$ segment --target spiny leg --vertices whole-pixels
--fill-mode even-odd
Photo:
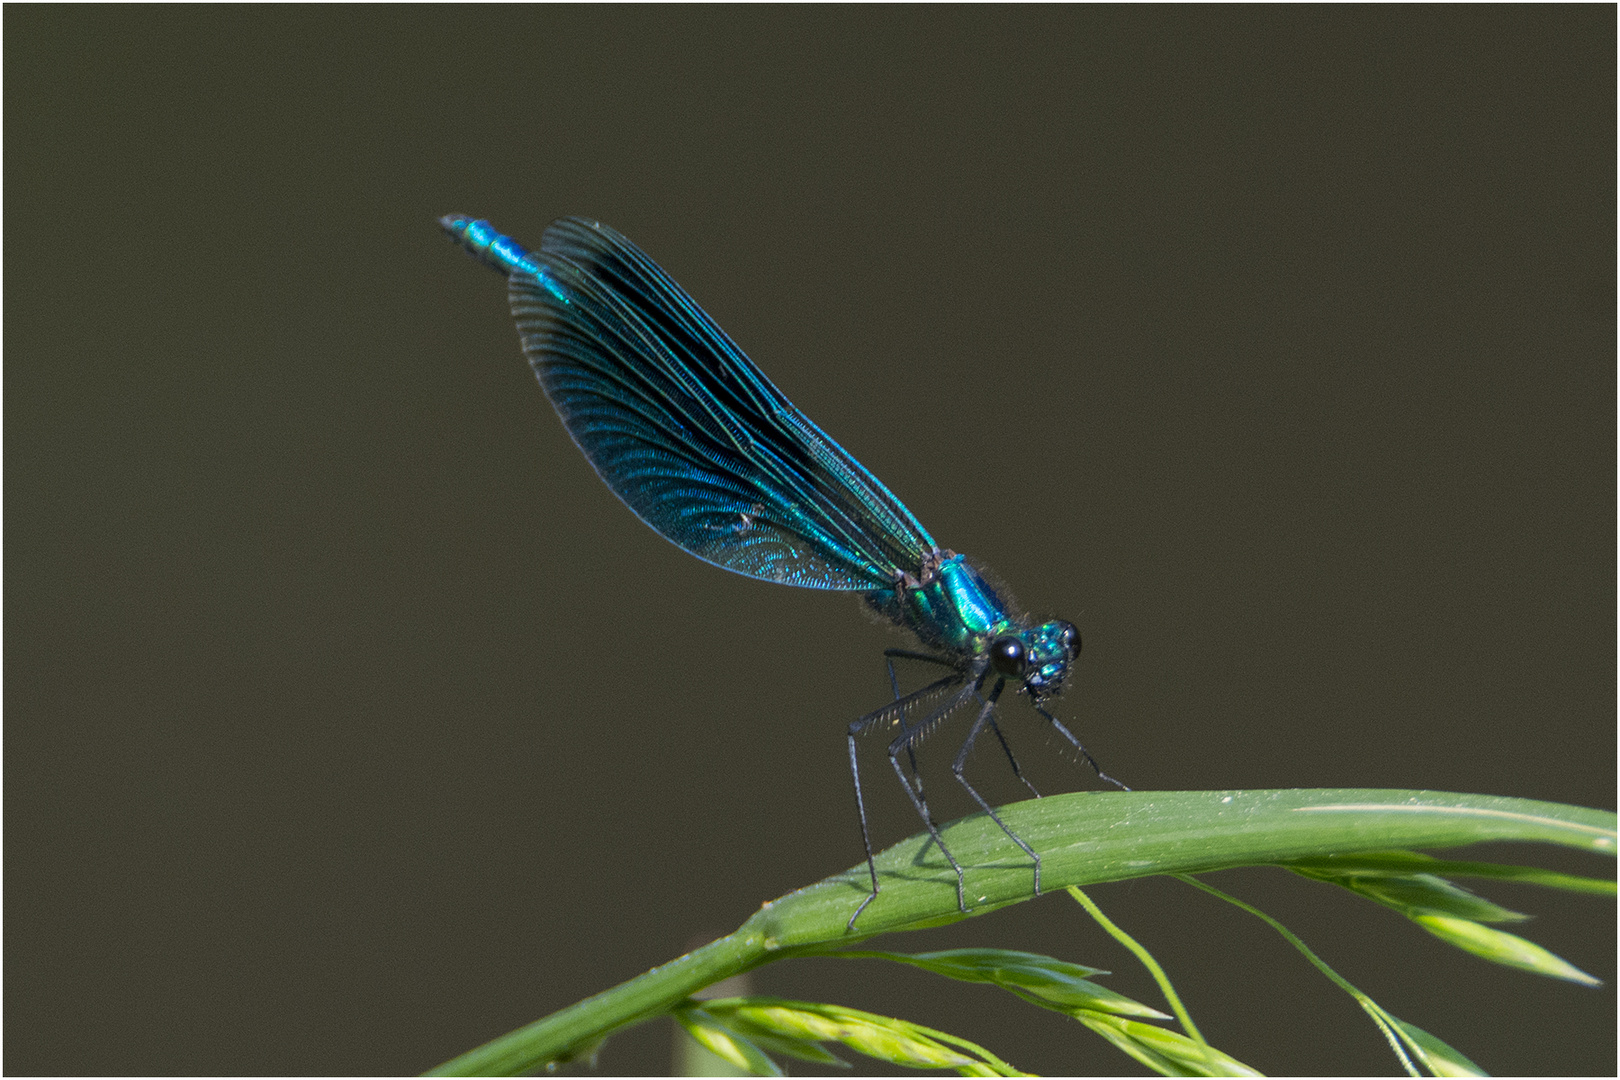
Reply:
[[[1099,778],[1112,784],[1123,790],[1128,791],[1133,790],[1126,785],[1103,772],[1093,757],[1070,731],[1049,712],[1037,704],[1035,708],[1045,719],[1075,747]]]
[[[848,733],[848,746],[859,819],[872,887],[872,891],[860,904],[849,920],[847,928],[852,931],[857,917],[877,895],[879,890],[858,768],[856,737],[878,724],[898,715],[903,719],[905,708],[928,695],[953,684],[963,677],[959,674],[953,674],[939,680],[864,716],[851,724]]]
[[[935,843],[951,865],[956,875],[959,910],[965,914],[968,910],[965,901],[965,875],[962,868],[943,841],[920,790],[915,790],[907,780],[898,757],[899,751],[904,748],[909,750],[913,742],[940,720],[965,702],[976,693],[976,685],[969,683],[921,722],[907,727],[889,746],[888,752],[891,764]]]
[[[1002,732],[992,714],[988,722],[990,728],[1000,744],[1015,775],[1032,794],[1036,798],[1041,798],[1040,794],[1022,773]]]
[[[1004,752],[1015,775],[1032,794],[1036,798],[1041,798],[1040,794],[1023,774],[992,712],[987,722],[995,735]]]
[[[1024,775],[1024,771],[1017,766],[1017,759],[1013,755],[1013,750],[1001,731],[1001,725],[996,723],[996,716],[990,716],[990,731],[996,738],[996,742],[1001,743],[1001,748],[1008,757],[1008,764],[1013,767],[1013,775],[1019,779],[1019,784],[1024,785],[1035,798],[1040,798],[1040,794]]]
[[[886,649],[884,654],[894,700],[898,702],[902,696],[898,686],[898,681],[893,659],[898,658],[905,658],[924,661],[954,668],[954,664],[949,661],[926,654],[900,649]],[[923,796],[923,784],[913,747],[908,745],[907,750],[912,780],[919,796]]]
[[[989,804],[972,786],[965,778],[965,763],[977,737],[987,723],[994,729],[993,711],[1005,685],[1005,679],[999,679],[981,709],[952,765],[952,771],[959,782],[1003,832],[1012,840],[1032,859],[1034,866],[1034,893],[1038,896],[1041,892],[1040,876],[1041,868],[1041,857],[1024,841],[1009,829]],[[1018,768],[1014,762],[1015,773]]]
[[[965,677],[959,670],[952,673],[880,707],[854,721],[849,728],[849,734],[853,736],[862,735],[881,723],[898,721],[904,729],[906,712],[914,705],[934,694],[962,682]]]

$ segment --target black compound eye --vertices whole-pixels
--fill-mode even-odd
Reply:
[[[995,640],[990,647],[991,664],[995,671],[1002,676],[1013,678],[1024,678],[1029,662],[1028,651],[1023,641],[1016,637],[1005,636]]]
[[[1071,657],[1078,655],[1081,649],[1081,639],[1078,629],[1071,623],[1064,621],[1059,623],[1061,630],[1061,638],[1064,648]]]

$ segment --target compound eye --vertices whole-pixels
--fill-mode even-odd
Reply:
[[[1021,639],[1011,636],[1005,636],[994,640],[990,649],[992,667],[1000,675],[1011,678],[1023,678],[1028,667],[1029,659],[1028,650]]]
[[[1073,624],[1066,621],[1060,621],[1058,624],[1060,628],[1060,637],[1063,647],[1070,657],[1077,656],[1081,649],[1081,638],[1078,630]]]

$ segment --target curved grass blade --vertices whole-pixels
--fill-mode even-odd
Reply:
[[[1532,800],[1426,791],[1347,789],[1284,789],[1257,791],[1161,792],[1080,792],[1015,803],[997,809],[1005,824],[1041,855],[1045,890],[1168,873],[1188,873],[1406,847],[1448,848],[1490,840],[1550,842],[1612,857],[1616,851],[1615,814]],[[942,925],[1032,897],[1028,858],[982,813],[943,826],[942,837],[967,871],[969,915],[957,911],[954,873],[925,833],[880,852],[875,861],[884,889],[860,916],[859,936]],[[850,915],[871,891],[864,864],[771,903],[749,921],[780,949],[852,940],[842,932]]]
[[[1483,841],[1541,841],[1614,856],[1616,815],[1549,802],[1423,791],[1317,789],[1237,792],[1112,792],[1059,795],[1000,808],[1002,819],[1042,855],[1047,889],[1161,874],[1173,874],[1419,847],[1447,848]],[[721,979],[784,957],[840,951],[874,933],[938,925],[958,920],[953,874],[925,834],[895,845],[876,857],[885,889],[862,916],[859,937],[846,932],[849,916],[868,893],[863,865],[770,902],[736,932],[636,978],[487,1043],[433,1070],[443,1074],[516,1075],[568,1058],[617,1029],[671,1011],[690,994]],[[1032,897],[1028,860],[986,816],[977,815],[944,826],[947,843],[967,868],[974,915]]]

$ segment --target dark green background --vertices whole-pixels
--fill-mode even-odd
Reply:
[[[899,642],[846,597],[767,586],[703,566],[638,525],[576,454],[521,361],[500,281],[451,247],[433,218],[470,211],[533,243],[555,215],[592,214],[630,235],[685,285],[803,409],[884,479],[943,543],[989,563],[1033,612],[1076,620],[1087,646],[1062,712],[1109,770],[1140,788],[1409,785],[1615,806],[1615,11],[1593,7],[1427,8],[5,9],[6,1072],[409,1073],[654,965],[860,856],[841,732],[888,693],[878,650]],[[1614,1072],[1615,997],[1488,966],[1345,894],[1259,871],[1225,875],[1384,1004],[1499,1072]],[[1267,1072],[1390,1072],[1396,1064],[1367,1020],[1255,920],[1171,882],[1097,888],[1102,905],[1159,954],[1214,1043]],[[1115,1072],[1135,1066],[1069,1020],[918,972],[808,960],[760,972],[756,989],[893,1013],[977,1039],[1029,1070]],[[1065,897],[1052,898],[887,946],[1013,945],[1116,969],[1115,988],[1151,998],[1141,970]],[[1612,981],[1613,905],[1502,887],[1490,895],[1541,914],[1528,935]],[[1008,733],[1050,787],[1094,784],[1015,706]],[[599,1058],[607,1073],[667,1070],[669,1030],[662,1023],[615,1038]],[[885,843],[917,825],[874,755],[871,810]],[[987,755],[973,765],[996,800],[1017,794]],[[1601,874],[1611,867],[1547,852],[1547,861]],[[970,808],[938,778],[942,814]],[[951,743],[927,745],[936,777]]]

